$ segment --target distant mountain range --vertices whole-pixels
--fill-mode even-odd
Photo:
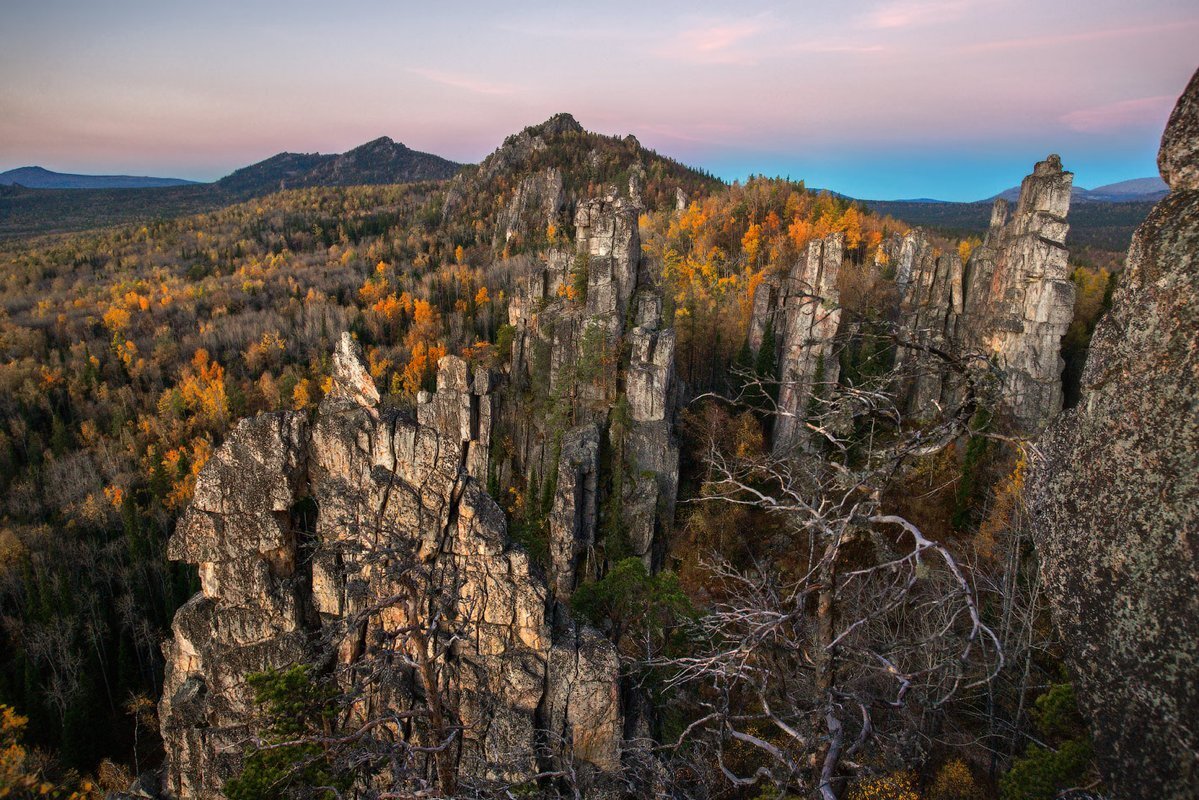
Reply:
[[[213,183],[199,183],[177,179],[66,175],[33,166],[0,174],[0,237],[70,231],[203,212],[286,189],[319,186],[344,186],[445,180],[455,175],[462,165],[432,154],[415,151],[384,136],[341,154],[307,154],[283,152],[255,164],[240,169]]]
[[[303,154],[283,152],[255,164],[242,168],[215,182],[214,187],[233,196],[248,197],[289,188],[303,187],[403,183],[428,180],[443,180],[452,177],[462,165],[437,156],[413,150],[387,137],[381,137],[342,154]],[[39,166],[28,166],[0,173],[0,185],[39,189],[142,189],[204,184],[186,179],[115,175],[85,175],[54,172]]]
[[[59,173],[37,166],[27,166],[6,171],[0,174],[0,185],[17,185],[33,189],[111,189],[148,188],[190,185],[197,182],[183,179],[141,176],[113,175],[90,175]]]
[[[532,169],[569,164],[567,184],[589,185],[595,178],[596,160],[612,159],[623,148],[641,151],[634,137],[609,137],[587,134],[570,115],[559,115],[507,139],[505,145],[478,167],[467,167],[432,154],[415,151],[384,136],[342,154],[296,153],[284,152],[238,170],[211,184],[167,178],[67,175],[32,166],[0,173],[0,237],[76,230],[204,212],[285,189],[321,186],[340,186],[438,181],[457,177],[448,189],[447,203],[462,205],[472,192],[493,199],[502,188],[491,173],[518,162]],[[1071,245],[1125,251],[1132,231],[1167,190],[1160,178],[1148,177],[1087,189],[1074,187]],[[949,234],[972,235],[985,231],[992,199],[970,203],[954,203],[922,198],[896,201],[863,201],[866,205],[912,224],[936,228]],[[667,184],[695,192],[716,179],[645,150],[644,156],[651,192],[665,192]],[[1019,189],[1014,187],[996,196],[1016,200]]]
[[[250,197],[283,189],[316,186],[373,185],[449,179],[462,165],[435,155],[413,150],[387,137],[381,137],[341,154],[302,154],[283,152],[250,166],[242,168],[216,182],[215,186],[224,193],[239,197]]]
[[[1159,176],[1154,176],[1123,181],[1105,185],[1090,190],[1075,186],[1072,190],[1072,202],[1155,202],[1168,194],[1168,187]],[[1014,203],[1019,197],[1019,187],[1012,187],[984,202],[989,202],[1000,197]]]
[[[1077,256],[1084,251],[1105,251],[1111,253],[1126,252],[1133,232],[1144,220],[1156,202],[1166,196],[1168,189],[1162,178],[1156,176],[1129,180],[1089,189],[1074,186],[1072,190],[1072,205],[1069,213],[1070,231],[1067,242]],[[952,237],[984,234],[990,221],[993,200],[1001,198],[1015,204],[1019,196],[1019,187],[1014,187],[988,199],[972,202],[951,202],[925,198],[885,201],[860,201],[877,213],[888,214],[911,225],[930,228]]]

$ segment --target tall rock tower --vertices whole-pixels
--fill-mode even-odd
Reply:
[[[773,446],[777,454],[808,442],[807,416],[811,400],[837,381],[839,365],[833,348],[841,317],[837,282],[844,251],[844,234],[835,233],[809,243],[805,257],[798,260],[792,269],[785,292],[779,299],[782,321],[779,399]]]
[[[995,201],[991,225],[983,245],[977,248],[967,264],[964,316],[960,329],[964,345],[972,345],[991,357],[1003,375],[1003,395],[1017,427],[1025,433],[1035,433],[1060,412],[1062,405],[1061,375],[1065,365],[1060,354],[1061,340],[1072,321],[1075,289],[1070,279],[1065,243],[1073,174],[1063,170],[1059,156],[1051,154],[1024,179],[1015,211],[1008,219],[1008,204],[1002,199]]]

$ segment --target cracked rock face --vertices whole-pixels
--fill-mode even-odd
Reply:
[[[525,176],[517,186],[515,193],[499,215],[492,248],[499,248],[518,236],[533,236],[542,235],[548,226],[555,222],[565,202],[562,172],[554,167],[541,172]]]
[[[1035,434],[1061,411],[1063,361],[1060,354],[1061,340],[1073,318],[1075,288],[1071,280],[1065,241],[1073,175],[1063,170],[1059,156],[1051,155],[1023,180],[1018,205],[1009,220],[1007,202],[996,200],[990,229],[983,244],[974,251],[967,265],[964,317],[961,323],[963,344],[976,346],[993,359],[1002,374],[1004,399],[1018,430]]]
[[[776,453],[785,452],[808,442],[808,430],[804,425],[808,400],[826,384],[835,384],[839,371],[839,363],[832,350],[841,318],[837,280],[843,256],[844,234],[835,233],[809,243],[806,255],[795,264],[790,275],[786,292],[778,304],[783,313],[780,367],[779,408],[782,413],[776,420],[773,445]]]
[[[579,583],[602,576],[605,552],[601,529],[620,529],[624,546],[653,570],[660,561],[673,515],[678,478],[678,450],[672,430],[676,387],[674,330],[662,326],[662,296],[642,263],[636,186],[639,172],[633,169],[628,199],[614,191],[579,204],[575,220],[576,238],[572,252],[550,251],[541,267],[532,271],[509,307],[509,321],[515,328],[511,382],[519,390],[551,397],[558,412],[555,419],[539,418],[524,411],[527,398],[506,405],[501,416],[502,439],[513,444],[496,465],[500,486],[537,487],[546,476],[556,476],[548,528],[551,582],[557,600],[567,599]],[[621,477],[615,482],[600,480],[600,451],[610,447],[612,473]],[[575,296],[575,282],[586,272],[586,297]],[[605,509],[619,508],[619,521],[604,520]],[[614,492],[620,492],[619,503],[607,502]],[[619,355],[628,352],[627,366]]]
[[[569,598],[578,582],[583,562],[593,551],[596,540],[599,505],[599,466],[600,432],[598,426],[592,424],[573,429],[564,435],[558,467],[556,488],[549,520],[549,543],[551,572],[554,588],[558,597]]]
[[[453,723],[463,726],[457,768],[460,776],[518,781],[565,758],[602,773],[619,769],[623,730],[616,653],[606,639],[554,612],[544,580],[531,570],[527,554],[508,540],[503,514],[480,485],[478,469],[486,470],[491,376],[469,376],[465,362],[448,356],[439,363],[438,392],[419,404],[419,422],[379,406],[354,342],[344,335],[334,356],[333,387],[313,420],[295,412],[266,414],[240,422],[201,473],[194,498],[170,543],[170,557],[199,565],[203,591],[178,610],[165,651],[167,665],[160,714],[168,760],[167,789],[180,798],[216,798],[239,767],[244,741],[254,732],[249,673],[303,661],[328,665],[340,677],[390,631],[427,624],[435,611],[455,624],[435,635],[454,635],[454,658],[436,663],[436,681]],[[427,690],[414,690],[414,676],[399,667],[362,700],[362,710],[427,704]],[[427,734],[418,722],[411,735],[420,742]]]
[[[922,230],[914,229],[903,237],[898,248],[897,283],[901,293],[899,335],[904,342],[913,345],[897,347],[896,366],[904,369],[907,385],[903,390],[909,412],[918,417],[936,407],[948,390],[944,385],[945,364],[925,348],[952,350],[955,346],[959,319],[963,312],[963,265],[957,252],[939,254]]]
[[[1097,325],[1083,374],[1081,400],[1045,435],[1032,471],[1029,490],[1038,554],[1048,595],[1083,707],[1091,719],[1098,762],[1114,798],[1199,797],[1199,643],[1199,340],[1199,176],[1196,153],[1199,72],[1176,108],[1163,138],[1159,164],[1171,190],[1134,235],[1125,272],[1110,311]]]
[[[637,203],[610,195],[606,197],[588,200],[580,204],[575,219],[578,254],[587,261],[588,279],[586,310],[589,317],[601,319],[613,318],[612,332],[619,335],[633,293],[637,284],[641,253],[638,219],[641,209]]]

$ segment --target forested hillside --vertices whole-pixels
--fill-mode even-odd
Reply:
[[[888,657],[909,665],[888,707],[876,707],[878,735],[846,742],[837,785],[849,798],[1030,798],[1093,780],[1089,744],[1041,599],[1019,497],[1027,459],[1002,426],[1000,407],[972,401],[945,418],[903,419],[889,388],[905,276],[896,275],[894,243],[913,230],[907,222],[792,181],[762,178],[730,186],[647,150],[634,139],[597,136],[564,114],[510,137],[492,156],[446,182],[290,189],[192,216],[0,244],[0,619],[0,701],[25,717],[26,769],[67,787],[117,789],[163,760],[153,708],[163,688],[162,644],[175,611],[200,588],[193,566],[168,561],[165,547],[201,473],[239,419],[286,409],[312,414],[333,385],[333,356],[341,331],[353,332],[384,408],[415,414],[422,392],[436,390],[439,358],[457,354],[469,366],[515,377],[513,302],[551,252],[572,252],[580,207],[592,198],[621,194],[635,210],[643,278],[661,297],[661,329],[673,328],[679,415],[667,422],[680,447],[679,496],[668,540],[649,571],[609,543],[568,606],[613,642],[626,684],[644,690],[643,736],[681,743],[719,708],[729,728],[663,755],[661,786],[693,796],[753,798],[798,787],[829,748],[795,732],[813,717],[785,676],[813,670],[811,615],[826,595],[788,590],[809,580],[819,552],[774,491],[799,491],[769,458],[778,399],[780,326],[751,333],[761,287],[780,283],[822,241],[844,245],[835,285],[842,322],[834,384],[858,394],[829,428],[815,485],[842,504],[821,510],[821,525],[845,527],[841,570],[879,563],[906,535],[855,515],[858,503],[911,520],[935,547],[897,558],[893,585],[845,599],[848,615],[873,602],[915,605],[887,617],[867,615],[846,642],[848,678],[836,685],[847,719],[868,713],[855,704],[897,675]],[[541,568],[549,568],[550,476],[515,472],[497,494],[510,531]],[[1105,263],[1073,266],[1074,318],[1063,342],[1068,403],[1095,324],[1116,283]],[[537,305],[579,314],[595,284],[585,257],[570,255],[563,283]],[[963,236],[927,236],[928,257],[970,259],[987,227],[956,218],[934,222]],[[519,396],[554,415],[571,402],[526,385]],[[578,383],[603,383],[604,354],[572,368]],[[728,641],[761,643],[739,674]],[[961,656],[937,634],[940,624],[973,644]],[[870,650],[887,625],[906,651]],[[623,397],[628,344],[610,354]],[[621,463],[604,450],[604,479]],[[985,627],[1003,647],[977,644]],[[604,413],[622,420],[618,399]],[[910,665],[926,651],[927,672]],[[1116,247],[1115,235],[1091,243]]]
[[[0,186],[0,238],[93,229],[134,221],[145,224],[215,209],[289,188],[394,184],[449,179],[461,165],[435,155],[416,151],[385,136],[341,154],[281,153],[238,170],[213,183],[176,182],[144,184],[144,188],[129,188],[135,184],[114,183],[101,178],[91,182],[80,180],[71,188],[52,188],[57,184]]]

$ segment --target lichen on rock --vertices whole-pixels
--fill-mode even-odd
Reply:
[[[1197,72],[1176,109],[1162,139],[1160,164],[1171,191],[1136,232],[1111,310],[1097,325],[1082,378],[1081,400],[1042,439],[1032,471],[1029,491],[1038,556],[1048,596],[1084,710],[1091,719],[1098,763],[1114,798],[1199,797],[1199,734],[1194,723],[1199,717],[1199,420],[1199,193],[1196,133],[1199,129],[1199,76]]]

